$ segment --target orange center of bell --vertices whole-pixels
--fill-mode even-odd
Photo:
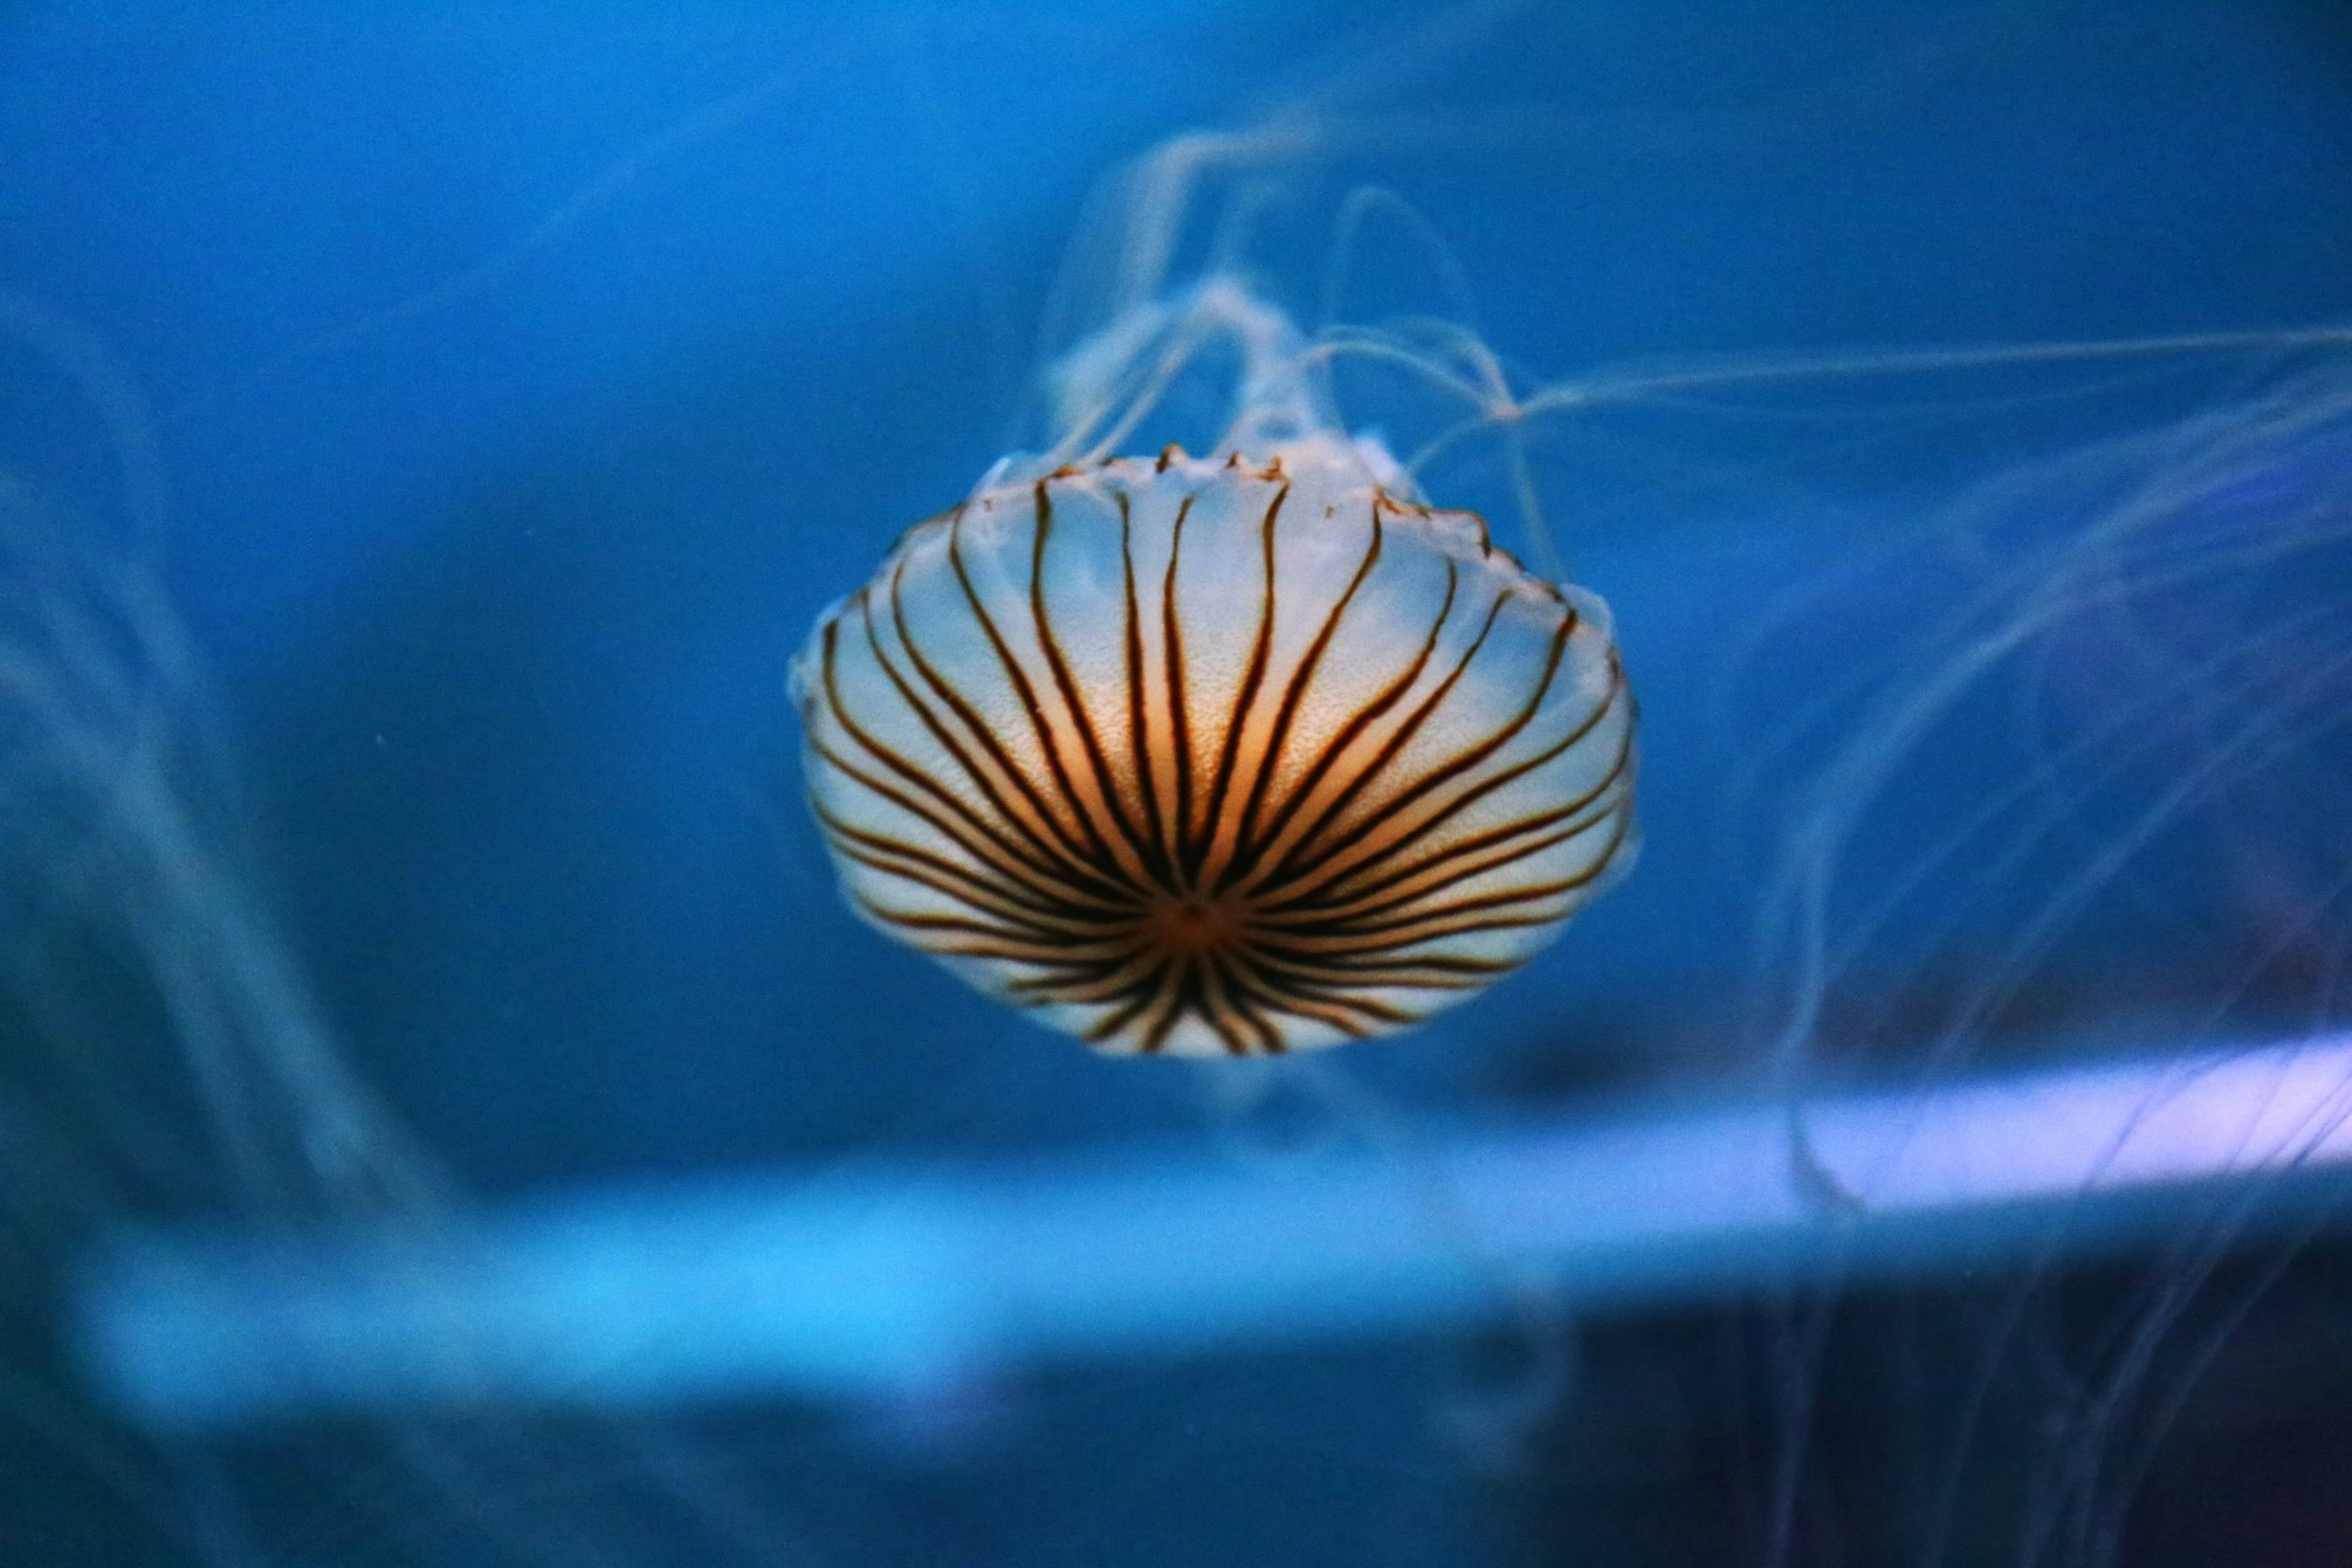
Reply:
[[[1244,911],[1236,900],[1189,896],[1170,898],[1153,907],[1143,920],[1143,934],[1150,942],[1170,955],[1197,955],[1227,948],[1239,943],[1244,937]]]

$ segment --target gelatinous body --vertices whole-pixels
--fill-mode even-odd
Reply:
[[[1478,518],[1404,500],[1370,479],[1354,447],[1319,436],[1286,443],[1264,459],[1119,458],[991,488],[906,534],[867,585],[825,612],[794,668],[812,798],[855,906],[884,930],[943,959],[971,981],[1109,1051],[1212,1055],[1284,1051],[1391,1032],[1480,988],[1537,952],[1631,859],[1634,711],[1602,604],[1591,595],[1543,583],[1491,544]]]

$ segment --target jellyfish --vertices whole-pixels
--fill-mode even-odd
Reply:
[[[1601,598],[1541,579],[1495,543],[1479,516],[1431,507],[1376,437],[1342,432],[1304,382],[1301,337],[1276,309],[1221,280],[1166,313],[1180,333],[1229,330],[1243,349],[1240,409],[1214,454],[1005,460],[964,501],[906,533],[865,585],[824,611],[792,673],[804,731],[808,795],[854,908],[885,932],[934,955],[969,981],[1107,1052],[1196,1057],[1279,1053],[1388,1034],[1474,994],[1528,959],[1632,863],[1634,706]],[[1124,376],[1126,354],[1152,354],[1164,334],[1119,326],[1078,356],[1086,379]]]
[[[2294,1260],[2320,1221],[2294,1182],[2254,1167],[2176,1203],[2154,1196],[2101,1279],[2072,1267],[2093,1203],[1968,1278],[1888,1278],[1879,1238],[1899,1242],[1887,1178],[1809,1142],[1843,1076],[1883,1071],[1889,1108],[1930,1108],[1977,1068],[2066,1050],[2154,1044],[2183,1076],[2244,1045],[2339,1033],[2352,1006],[2351,887],[2334,804],[2352,784],[2352,369],[2339,331],[1944,350],[1803,349],[1853,330],[1844,285],[1893,284],[1925,340],[1967,344],[1986,329],[1895,249],[1839,237],[1853,274],[1712,255],[1685,269],[1625,245],[1612,282],[1800,289],[1788,336],[1543,342],[1507,335],[1570,381],[1498,388],[1464,306],[1309,310],[1313,280],[1274,247],[1182,265],[1181,190],[1202,169],[1246,175],[1212,216],[1239,237],[1266,188],[1350,141],[1388,169],[1436,146],[1462,199],[1433,204],[1448,232],[1475,238],[1487,207],[1536,239],[1612,235],[1626,191],[1696,205],[1708,162],[1790,230],[1809,163],[1862,186],[1886,172],[1884,120],[1844,121],[1850,103],[1765,50],[1852,167],[1759,107],[1685,133],[1659,83],[1704,83],[1706,61],[1679,47],[1637,79],[1638,116],[1576,80],[1570,114],[1501,122],[1485,68],[1519,61],[1556,87],[1591,26],[1479,49],[1477,81],[1444,82],[1436,51],[1383,41],[1349,103],[1179,139],[1119,189],[1113,258],[1088,253],[1085,276],[1113,286],[1047,355],[1045,425],[825,614],[796,666],[811,797],[850,900],[887,934],[1105,1052],[1264,1057],[1402,1028],[1468,998],[1541,948],[1633,863],[1631,664],[1649,711],[1643,812],[1663,849],[1634,891],[1695,908],[1694,889],[1726,889],[1719,969],[1622,974],[1528,1028],[1479,1018],[1477,1052],[1323,1053],[1202,1074],[1118,1073],[1133,1106],[1201,1092],[1216,1138],[1181,1142],[1269,1179],[1313,1169],[1327,1147],[1376,1151],[1397,1278],[1485,1313],[1477,1327],[1373,1326],[1365,1344],[1250,1367],[1104,1346],[1108,1372],[1007,1380],[1006,1401],[1036,1403],[970,1472],[856,1464],[814,1407],[778,1443],[749,1401],[711,1431],[655,1406],[663,1364],[604,1356],[583,1394],[618,1386],[607,1415],[483,1402],[450,1418],[367,1407],[298,1440],[153,1439],[97,1409],[48,1342],[54,1301],[91,1239],[166,1217],[257,1253],[288,1223],[430,1240],[469,1206],[428,1122],[412,1131],[348,1047],[403,1049],[477,968],[499,992],[485,1038],[529,1010],[529,961],[453,925],[403,976],[397,955],[360,954],[406,984],[345,1037],[245,835],[266,820],[216,754],[198,626],[183,627],[147,547],[98,552],[34,503],[52,478],[0,460],[10,1047],[0,1056],[11,1289],[0,1289],[0,1419],[34,1447],[19,1491],[90,1472],[205,1560],[868,1561],[944,1495],[978,1528],[963,1561],[1040,1561],[1117,1539],[1132,1556],[1296,1561],[1625,1557],[1661,1534],[1654,1561],[2139,1562],[2138,1542],[2200,1512],[2258,1508],[2274,1541],[2340,1495],[2303,1474],[2331,1447],[2273,1422],[2305,1497],[2245,1484],[2193,1401],[2242,1319],[2262,1359],[2312,1389],[2341,1344],[2340,1255]],[[1495,1246],[1458,1196],[1451,1129],[1581,1114],[1566,1095],[1689,1087],[1696,1039],[1727,1079],[1767,1068],[1786,1088],[1791,1205],[1853,1241],[1817,1272],[1756,1265],[1746,1293],[1649,1309],[1577,1296],[1566,1273]],[[798,1125],[760,1128],[761,1159],[797,1150],[890,1178],[931,1152],[976,1205],[1007,1168],[962,1146],[1028,1144],[1021,1063],[950,1086],[881,1005],[847,1035],[802,1005],[774,1036],[772,1101],[818,1104]],[[543,246],[616,245],[630,258],[690,201],[577,223],[610,193],[661,189],[665,137],[550,214],[520,247],[327,337],[318,353],[591,269],[518,266]],[[1608,610],[1481,479],[1427,458],[1548,436],[1533,467],[1579,519],[1580,575],[1605,585],[1628,632],[1686,622],[1621,659]],[[455,1358],[595,1346],[576,1290],[538,1315],[466,1316],[421,1270],[384,1310],[414,1311]],[[1701,528],[1748,537],[1855,523],[1819,570],[1708,580],[1671,552]],[[1476,258],[1496,321],[1515,289],[1561,320],[1645,312],[1598,288],[1489,252]],[[656,961],[644,993],[650,1070],[690,1090],[719,1058]],[[1430,431],[1329,386],[1337,353],[1473,395]],[[709,1323],[668,1365],[703,1366],[730,1297],[772,1336],[773,1276],[695,1269],[673,1291]],[[1708,1236],[1707,1142],[1679,1170],[1612,1166],[1626,1195]],[[522,1087],[546,1107],[565,1098],[519,1050],[464,1068],[423,1111]],[[818,1280],[920,1325],[952,1313],[957,1294],[830,1267]],[[547,893],[656,960],[654,923],[614,921],[607,882]],[[1491,1417],[1431,1377],[1433,1355],[1503,1373]],[[1555,234],[1539,192],[1601,187],[1593,226]],[[128,426],[89,444],[141,458],[123,475],[142,511],[159,459]],[[297,799],[330,833],[385,831],[352,801]],[[551,695],[603,689],[590,664],[533,664]],[[842,1065],[884,1118],[804,1091]],[[1605,1087],[1574,1036],[1616,1009]],[[2095,160],[2061,154],[2053,171],[2084,216]],[[2280,231],[2232,189],[2249,256]],[[563,1071],[599,1081],[594,1037],[567,1040]],[[1231,1431],[1272,1436],[1233,1485]],[[661,493],[694,465],[661,429]],[[422,878],[484,865],[418,846]],[[2228,1417],[2249,1426],[2247,1385],[2221,1367]],[[640,1255],[582,1249],[604,1285]],[[1724,721],[1695,739],[1695,699],[1721,693]],[[1671,150],[1611,163],[1606,132]],[[1608,507],[1646,562],[1612,561]],[[528,766],[532,736],[466,769]],[[1231,40],[1189,68],[1231,82]]]

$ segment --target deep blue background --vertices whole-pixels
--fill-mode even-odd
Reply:
[[[1340,119],[1376,130],[1341,170],[1300,169],[1262,258],[1269,289],[1311,309],[1337,195],[1360,175],[1393,188],[1459,259],[1484,336],[1538,380],[1635,358],[2134,336],[2339,321],[2352,307],[2352,27],[2328,5],[1555,5],[1451,19],[1383,5],[591,5],[220,7],[84,0],[0,11],[0,290],[96,338],[153,413],[166,500],[152,555],[218,679],[250,783],[268,891],[353,1060],[476,1191],[886,1147],[949,1153],[1201,1125],[1202,1092],[1190,1072],[1093,1059],[892,947],[845,913],[802,809],[783,668],[820,606],[863,578],[892,538],[1024,440],[1050,290],[1090,188],[1120,162],[1194,124],[1232,124],[1347,82]],[[1916,561],[1790,636],[1785,613],[1903,531],[1886,500],[1949,478],[1982,428],[1858,457],[1812,426],[1785,464],[1755,425],[1696,416],[1543,437],[1561,544],[1616,611],[1645,716],[1641,870],[1526,974],[1415,1036],[1350,1053],[1370,1081],[1425,1104],[1478,1104],[1737,1068],[1746,1045],[1717,1035],[1745,980],[1757,836],[1732,787],[1770,722],[1910,627],[1941,590]],[[0,462],[107,520],[122,513],[107,438],[33,344],[0,340]],[[1956,758],[1915,825],[1926,836],[1996,760]],[[1999,433],[2020,451],[2069,434],[2024,414]]]
[[[1003,1141],[1192,1118],[1192,1090],[1172,1075],[1091,1063],[892,950],[844,914],[800,810],[781,671],[819,605],[862,577],[901,526],[954,499],[1024,427],[1048,288],[1092,183],[1161,138],[1349,84],[1341,117],[1390,135],[1346,171],[1383,179],[1454,251],[1486,338],[1538,378],[1637,357],[2134,335],[2326,321],[2347,307],[2352,41],[2325,6],[1538,7],[1483,21],[1347,6],[906,6],[208,7],[107,4],[17,7],[0,32],[0,281],[102,341],[160,422],[166,578],[228,689],[290,923],[359,1058],[464,1171],[488,1184],[885,1142]],[[1559,432],[1545,455],[1569,554],[1616,606],[1647,716],[1643,869],[1529,975],[1364,1067],[1400,1080],[1476,1076],[1465,1047],[1586,1063],[1638,1058],[1663,986],[1728,986],[1748,935],[1725,774],[1762,715],[1720,711],[1731,653],[1774,600],[1895,519],[1830,518],[1841,498],[1743,489],[1719,427],[1696,419],[1605,439]],[[106,447],[20,344],[1,352],[0,454],[106,511]],[[1338,181],[1308,171],[1265,280],[1311,309]],[[1864,624],[1780,644],[1761,686],[1795,697],[1888,628]],[[1507,128],[1486,146],[1445,140],[1484,114]]]

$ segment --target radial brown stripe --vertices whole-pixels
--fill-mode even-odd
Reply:
[[[1174,776],[1174,874],[1170,886],[1179,893],[1192,891],[1191,861],[1192,773],[1192,738],[1185,700],[1183,637],[1177,597],[1178,576],[1186,522],[1197,497],[1188,494],[1179,499],[1170,530],[1170,552],[1162,591],[1163,674],[1170,721],[1168,752]]]
[[[940,808],[1020,864],[1042,874],[1069,877],[1074,885],[1115,897],[1119,889],[1092,876],[1082,862],[1072,861],[1030,833],[1028,825],[990,790],[984,778],[966,768],[996,811],[987,816],[954,796],[929,774],[895,749],[874,738],[850,716],[837,689],[828,645],[822,679],[825,703],[835,728],[907,784],[930,796]],[[814,740],[811,749],[842,773],[886,798],[899,798],[841,759],[821,740]],[[1034,855],[1005,837],[1005,827],[1032,843]],[[925,809],[908,808],[939,824]]]
[[[982,769],[967,748],[913,687],[886,652],[869,604],[864,610],[866,638],[872,658],[926,731],[929,732],[987,799],[997,818],[1030,842],[1047,863],[1086,871],[1092,860],[1072,838],[1024,772],[1003,750],[986,724],[980,721],[969,701],[934,669],[910,637],[901,598],[900,574],[893,572],[889,583],[893,628],[908,660],[929,689],[963,726],[969,740],[990,757],[994,770]],[[1003,793],[1008,786],[1021,800],[1017,805]]]
[[[1030,602],[1034,631],[1073,731],[1076,736],[1087,764],[1080,789],[1087,794],[1081,807],[1090,819],[1099,817],[1097,837],[1131,881],[1143,881],[1152,874],[1144,863],[1142,840],[1129,816],[1129,800],[1115,783],[1095,723],[1061,648],[1047,609],[1044,591],[1044,560],[1053,529],[1053,508],[1046,480],[1035,484],[1035,510],[1030,565]]]
[[[1241,820],[1235,853],[1236,868],[1246,872],[1252,858],[1252,836],[1270,784],[1279,771],[1290,729],[1323,656],[1337,633],[1349,605],[1380,559],[1383,532],[1376,509],[1371,514],[1369,547],[1352,577],[1326,617],[1286,684]]]
[[[1459,573],[1454,562],[1445,562],[1446,584],[1439,609],[1412,662],[1370,700],[1358,706],[1326,742],[1296,787],[1277,808],[1264,844],[1258,846],[1244,873],[1254,872],[1268,854],[1285,846],[1290,824],[1313,794],[1340,764],[1349,748],[1414,685],[1433,656],[1456,601]]]
[[[1439,686],[1403,720],[1366,763],[1349,770],[1349,776],[1332,800],[1312,816],[1294,839],[1291,847],[1263,880],[1279,885],[1290,883],[1300,870],[1297,861],[1301,855],[1315,856],[1320,834],[1359,797],[1378,784],[1390,785],[1389,770],[1424,724],[1448,697],[1486,641],[1509,598],[1507,594],[1497,595],[1489,606],[1479,634]]]
[[[1630,858],[1633,714],[1600,602],[1532,579],[1469,518],[1403,503],[1364,479],[1352,447],[1315,437],[1257,461],[1197,461],[1174,451],[1011,482],[908,531],[868,586],[827,614],[795,669],[813,805],[855,906],[879,926],[1106,1050],[1213,1055],[1269,1053],[1390,1033],[1523,965]],[[1077,624],[1115,634],[1074,643],[1063,633]]]
[[[1123,605],[1123,652],[1134,782],[1149,836],[1151,879],[1164,886],[1172,883],[1174,864],[1172,846],[1162,809],[1157,764],[1150,727],[1145,651],[1132,547],[1131,497],[1123,489],[1113,493],[1119,515]]]
[[[1256,632],[1239,692],[1230,710],[1210,794],[1205,804],[1202,829],[1202,852],[1193,872],[1196,885],[1213,885],[1220,877],[1230,855],[1234,828],[1227,822],[1225,809],[1237,770],[1254,759],[1244,759],[1245,732],[1265,675],[1279,604],[1276,578],[1276,525],[1290,489],[1286,486],[1277,490],[1267,506],[1259,530],[1264,575]]]
[[[1359,856],[1342,868],[1339,857],[1308,871],[1284,889],[1294,896],[1303,891],[1338,896],[1368,871],[1404,858],[1404,851],[1432,835],[1478,800],[1555,760],[1585,737],[1613,703],[1615,689],[1584,724],[1538,754],[1475,783],[1407,828],[1396,828],[1381,838],[1379,856]],[[1571,805],[1580,806],[1609,787],[1606,779]]]
[[[1041,782],[1034,783],[1035,798],[1052,800],[1068,813],[1086,842],[1085,847],[1071,846],[1073,853],[1089,858],[1107,871],[1114,869],[1108,847],[1081,800],[1031,680],[1011,651],[973,584],[962,556],[960,531],[963,514],[960,513],[949,530],[949,560],[971,613],[994,653],[999,667],[1011,682],[1051,775],[1050,789]],[[912,654],[915,647],[902,620],[899,634]],[[992,734],[987,740],[992,752],[1001,750]],[[894,614],[900,610],[894,595]]]

